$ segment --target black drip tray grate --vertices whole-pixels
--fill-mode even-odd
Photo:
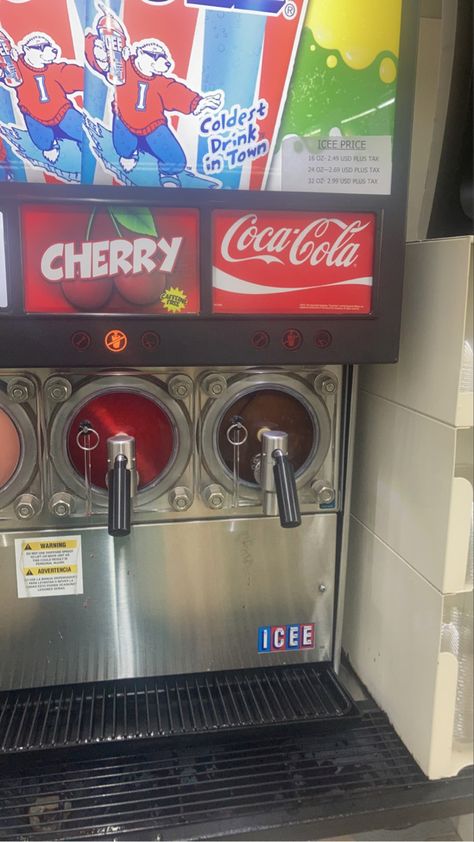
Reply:
[[[357,711],[351,699],[341,686],[329,665],[304,665],[292,667],[233,671],[162,678],[44,688],[0,693],[0,751],[6,753],[144,738],[168,737],[226,732],[233,730],[329,721],[355,715]]]
[[[163,839],[201,838],[214,835],[221,839],[225,828],[259,826],[277,814],[281,821],[296,821],[300,811],[314,810],[316,815],[324,810],[324,805],[340,805],[341,799],[369,794],[372,803],[378,803],[377,794],[396,787],[424,788],[426,779],[391,727],[385,715],[370,711],[343,729],[335,728],[317,734],[293,735],[284,727],[276,737],[248,739],[242,736],[238,740],[194,746],[170,747],[148,744],[132,754],[123,752],[120,756],[80,759],[74,755],[58,762],[55,753],[4,759],[0,769],[0,838],[9,840],[102,838]]]

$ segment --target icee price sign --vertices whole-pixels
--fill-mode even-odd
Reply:
[[[0,180],[207,189],[291,189],[354,193],[386,193],[390,191],[402,0],[223,0],[73,0],[2,2],[0,22]],[[367,161],[341,147],[343,139],[364,140]],[[316,152],[310,144],[322,144]]]

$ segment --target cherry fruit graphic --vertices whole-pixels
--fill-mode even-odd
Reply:
[[[114,278],[115,287],[125,301],[143,306],[151,305],[157,302],[165,287],[166,279],[165,274],[156,269],[153,271],[140,274],[131,273],[127,275],[120,271]],[[158,234],[152,212],[147,208],[134,208],[132,213],[125,208],[111,207],[108,212],[120,236],[122,236],[122,229],[138,234],[144,237],[157,238]]]
[[[157,271],[144,275],[132,275],[126,276],[122,274],[115,277],[115,286],[119,293],[127,302],[144,306],[156,303],[160,298],[161,294],[165,288],[166,278],[165,274]]]
[[[67,300],[80,310],[92,311],[101,309],[107,304],[115,289],[127,303],[148,306],[158,301],[166,283],[166,275],[158,270],[148,273],[137,274],[133,273],[125,274],[121,269],[113,276],[89,280],[80,279],[69,281],[64,281],[61,285],[63,293]],[[129,209],[116,206],[110,206],[103,210],[99,209],[93,210],[90,216],[84,238],[84,242],[105,242],[117,239],[131,239],[130,232],[142,236],[147,236],[154,239],[158,236],[152,213],[148,208],[137,208]]]
[[[73,306],[82,311],[94,311],[103,308],[109,300],[113,291],[113,280],[106,278],[99,280],[75,280],[65,281],[61,284],[63,293],[65,297]]]
[[[66,280],[61,283],[62,291],[65,297],[73,306],[82,311],[94,311],[103,308],[109,300],[113,292],[114,287],[112,278],[105,277],[96,280],[79,278],[72,280]],[[98,211],[91,214],[84,241],[90,241],[107,240],[116,235],[107,212]]]

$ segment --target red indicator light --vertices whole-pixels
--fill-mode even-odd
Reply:
[[[282,343],[285,348],[290,351],[299,349],[303,342],[303,338],[301,333],[296,329],[288,329],[283,335],[282,339]]]
[[[128,341],[127,335],[123,331],[116,329],[111,330],[105,335],[104,342],[107,349],[112,352],[117,353],[124,351],[127,347]]]

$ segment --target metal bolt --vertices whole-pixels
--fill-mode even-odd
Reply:
[[[34,516],[34,512],[31,505],[28,503],[22,503],[17,505],[16,511],[18,518],[23,519],[28,519],[33,516]]]
[[[312,490],[317,500],[321,504],[328,504],[334,501],[335,497],[335,491],[333,487],[323,480],[315,480],[311,485]]]
[[[215,484],[209,484],[203,491],[203,497],[207,506],[212,509],[222,509],[225,501],[225,492],[222,486]]]
[[[18,378],[15,380],[11,380],[7,385],[7,392],[12,401],[16,403],[24,403],[33,397],[35,392],[34,384],[29,380],[25,378]]]
[[[72,385],[66,378],[60,377],[54,377],[46,382],[46,392],[49,399],[54,402],[59,403],[65,402],[70,396],[72,392]]]
[[[169,495],[169,501],[172,508],[176,511],[185,511],[192,505],[192,494],[189,488],[183,486],[181,487],[177,487],[172,490]]]
[[[40,512],[41,505],[40,501],[35,495],[29,494],[24,494],[17,498],[14,504],[14,510],[17,517],[22,520],[30,519]]]
[[[17,384],[10,390],[10,395],[15,402],[21,402],[28,399],[28,395],[26,391],[23,386]]]
[[[66,492],[56,492],[51,498],[49,502],[49,510],[55,517],[62,518],[68,517],[75,511],[75,501],[72,495]]]
[[[209,396],[215,398],[219,397],[227,390],[227,380],[223,375],[217,374],[210,374],[205,377],[202,383],[202,386]]]
[[[319,585],[319,592],[323,593],[326,592],[327,588],[325,584],[324,585],[323,583]]]
[[[193,382],[191,378],[186,375],[174,375],[168,383],[168,391],[171,396],[176,399],[183,400],[187,398],[191,394],[193,387]]]
[[[329,374],[323,373],[318,375],[315,379],[314,384],[315,391],[321,394],[328,395],[335,395],[337,391],[337,380]]]

